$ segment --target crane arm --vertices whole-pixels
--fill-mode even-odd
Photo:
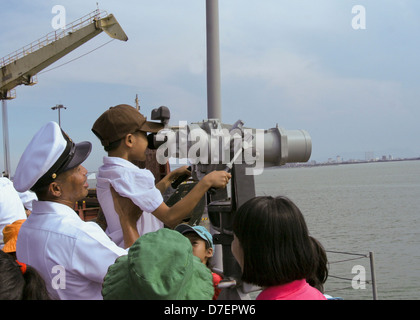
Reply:
[[[20,84],[29,85],[33,85],[32,77],[67,54],[104,31],[111,37],[117,39],[124,41],[128,41],[128,38],[114,16],[110,14],[103,18],[97,19],[97,15],[90,15],[84,20],[80,21],[72,28],[67,28],[61,34],[56,32],[48,35],[46,41],[36,43],[29,48],[23,50],[5,60],[4,57],[0,62],[7,61],[1,64],[0,81],[0,100],[8,99],[8,92]]]

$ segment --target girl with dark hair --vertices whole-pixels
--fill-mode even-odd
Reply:
[[[320,267],[320,260],[315,246],[309,235],[306,223],[300,210],[292,201],[285,197],[260,196],[249,200],[241,206],[234,216],[233,225],[234,239],[232,243],[232,252],[242,269],[242,281],[262,287],[263,291],[258,295],[257,300],[325,300],[324,295],[318,290],[307,283],[306,279],[312,279],[315,273]]]
[[[32,267],[13,259],[12,256],[0,250],[0,300],[50,300],[44,281],[37,271]]]

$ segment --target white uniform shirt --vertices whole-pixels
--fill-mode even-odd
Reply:
[[[137,228],[140,236],[146,233],[156,231],[164,227],[164,224],[151,213],[157,209],[163,202],[163,198],[161,193],[155,186],[155,180],[153,175],[149,170],[140,168],[128,161],[124,159],[116,157],[103,157],[103,164],[99,169],[97,177],[97,197],[107,221],[107,227],[106,232],[117,245],[124,247],[122,230],[118,215],[115,210],[110,187],[112,185],[116,192],[123,197],[130,198],[143,212],[137,223]]]
[[[34,267],[42,276],[52,297],[64,300],[80,299],[81,300],[94,299],[98,300],[102,299],[101,291],[103,280],[109,267],[119,256],[127,254],[127,251],[117,246],[103,231],[95,222],[83,222],[74,210],[65,205],[53,202],[34,200],[33,205],[33,211],[26,221],[22,224],[17,241],[17,256],[18,260]]]
[[[3,235],[3,231],[4,227],[18,220],[27,218],[23,204],[20,198],[18,193],[15,189],[12,182],[8,178],[0,177],[0,249],[4,248]]]

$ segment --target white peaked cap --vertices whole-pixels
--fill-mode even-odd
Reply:
[[[61,129],[57,123],[51,121],[42,127],[34,136],[23,153],[19,162],[13,179],[15,189],[20,192],[24,192],[30,189],[36,185],[41,186],[49,184],[56,178],[59,173],[72,169],[82,163],[88,156],[91,150],[91,143],[86,141],[76,144]]]

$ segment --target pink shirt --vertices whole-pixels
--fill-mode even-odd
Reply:
[[[282,285],[269,287],[265,289],[257,296],[256,300],[326,300],[325,296],[319,291],[308,284],[305,279],[301,280],[296,280],[292,282]]]

